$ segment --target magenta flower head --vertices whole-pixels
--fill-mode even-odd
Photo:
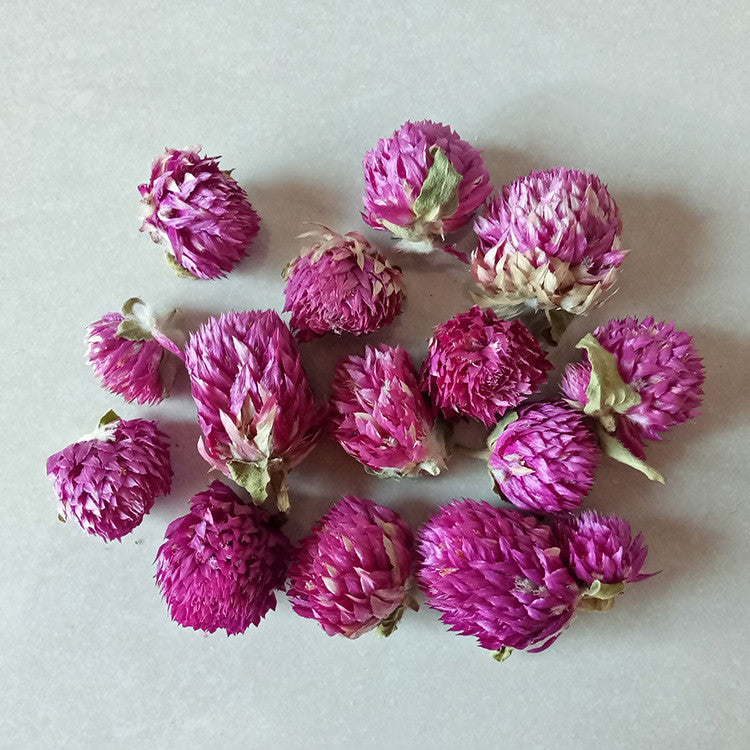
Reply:
[[[462,139],[447,126],[427,120],[420,122],[407,122],[389,138],[379,140],[377,146],[365,155],[364,166],[366,188],[363,217],[366,223],[377,229],[386,230],[399,239],[401,248],[420,252],[429,252],[443,240],[445,234],[459,229],[469,221],[477,208],[482,205],[492,191],[488,173],[479,152]]]
[[[357,459],[371,472],[384,477],[416,476],[423,471],[434,476],[445,468],[445,445],[436,428],[434,416],[419,390],[415,368],[410,355],[401,347],[392,347],[382,344],[377,347],[367,346],[363,356],[352,355],[341,360],[335,370],[329,407],[333,434],[347,453]]]
[[[578,606],[584,610],[607,611],[613,607],[617,596],[622,593],[627,583],[642,581],[655,574],[642,573],[648,550],[640,534],[633,538],[630,525],[622,519],[615,516],[602,516],[594,511],[585,511],[579,515],[565,514],[555,518],[555,530],[561,545],[561,555],[572,574],[585,588]]]
[[[489,471],[495,482],[495,490],[519,508],[539,513],[551,513],[578,508],[591,488],[601,454],[596,437],[584,416],[563,402],[538,402],[507,414],[490,437]]]
[[[186,150],[166,149],[165,154],[154,159],[149,182],[138,186],[144,206],[144,216],[141,231],[148,231],[155,242],[164,242],[167,246],[165,255],[168,262],[178,275],[207,279],[224,277],[246,254],[259,229],[259,219],[248,200],[245,192],[227,171],[221,169],[216,158],[202,157],[197,148]]]
[[[283,587],[291,548],[288,539],[270,520],[264,509],[243,504],[231,489],[219,481],[214,481],[209,488],[191,498],[189,513],[173,521],[167,528],[164,542],[158,551],[156,580],[174,621],[183,626],[212,633],[222,628],[230,635],[244,632],[251,624],[257,626],[262,618],[276,606],[276,591]]]
[[[316,620],[328,635],[340,634],[353,639],[378,626],[381,633],[387,636],[394,628],[403,611],[407,583],[410,573],[412,534],[398,514],[369,500],[346,495],[321,520],[312,530],[312,534],[301,541],[289,573],[290,585],[287,593],[294,609],[299,615]]]
[[[618,207],[597,176],[580,171],[557,168],[548,171],[534,172],[504,187],[475,222],[478,245],[472,256],[472,275],[481,290],[476,299],[482,304],[494,307],[503,317],[513,317],[527,310],[560,311],[571,314],[584,313],[600,304],[615,284],[618,270],[627,252],[620,247],[621,222]]]
[[[167,436],[159,430],[155,421],[140,419],[122,420],[113,412],[108,412],[101,420],[96,431],[48,458],[46,468],[47,474],[51,476],[58,501],[58,511],[61,521],[73,517],[87,533],[98,536],[107,541],[119,539],[137,527],[153,506],[155,499],[170,492],[172,473]]]
[[[87,360],[101,383],[110,392],[123,396],[126,401],[146,404],[159,402],[168,395],[176,370],[177,361],[172,354],[182,359],[182,353],[173,340],[175,333],[170,333],[171,339],[166,332],[169,320],[158,323],[150,307],[137,298],[131,298],[124,304],[122,313],[107,313],[100,319],[88,326],[85,340]]]
[[[579,594],[579,587],[562,561],[558,542],[550,526],[517,511],[498,508],[482,501],[464,500],[445,505],[422,527],[417,536],[418,582],[425,593],[430,606],[442,613],[441,619],[454,631],[477,638],[482,647],[498,652],[495,656],[501,661],[514,648],[538,652],[549,647],[572,620]]]
[[[541,345],[520,321],[502,321],[492,310],[475,306],[436,327],[434,335],[429,343],[428,354],[422,366],[420,383],[422,390],[428,393],[434,406],[442,411],[446,417],[474,417],[489,426],[496,424],[505,411],[518,405],[545,381],[547,371],[552,368]]]
[[[582,339],[577,346],[585,350],[582,363],[567,365],[561,386],[563,393],[573,405],[601,422],[600,435],[607,451],[619,460],[624,460],[653,478],[663,481],[660,475],[642,464],[644,439],[659,440],[662,433],[698,415],[703,393],[704,369],[689,334],[675,329],[675,323],[658,323],[650,316],[641,322],[632,318],[611,320]]]
[[[344,236],[323,227],[302,237],[315,237],[315,244],[307,248],[284,269],[286,304],[284,311],[291,311],[291,327],[296,330],[298,340],[309,340],[328,332],[360,334],[370,333],[390,324],[401,313],[402,297],[402,271],[392,266],[359,232],[350,232]]]
[[[258,504],[264,500],[269,486],[274,490],[280,510],[288,510],[287,471],[302,461],[312,449],[320,434],[325,418],[325,409],[315,401],[303,368],[297,345],[289,330],[274,310],[230,312],[208,320],[189,340],[184,354],[203,435],[198,444],[199,453],[214,467],[247,489]]]

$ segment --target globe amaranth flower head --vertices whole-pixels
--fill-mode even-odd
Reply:
[[[87,361],[104,387],[111,392],[123,396],[126,401],[146,404],[159,402],[168,395],[176,371],[177,361],[173,355],[182,359],[182,354],[179,348],[166,332],[169,321],[158,322],[150,307],[137,298],[131,298],[125,302],[122,313],[108,313],[87,327],[85,342]]]
[[[652,316],[641,321],[630,317],[611,320],[580,341],[577,347],[585,349],[582,364],[568,364],[561,385],[562,391],[574,406],[599,419],[603,427],[603,438],[613,433],[630,453],[640,459],[645,458],[644,439],[659,440],[662,433],[698,415],[703,393],[704,369],[689,334],[675,329],[674,322],[656,322]]]
[[[481,289],[475,297],[480,304],[492,306],[504,317],[513,317],[527,310],[562,311],[571,314],[584,313],[600,304],[616,282],[618,269],[627,253],[620,245],[622,226],[618,208],[607,189],[595,175],[580,171],[557,168],[548,171],[534,172],[505,186],[474,222],[479,245],[472,255],[472,276]]]
[[[87,533],[98,536],[107,541],[119,539],[137,527],[153,506],[155,499],[170,492],[172,474],[168,438],[159,430],[155,421],[142,419],[122,420],[113,412],[108,412],[102,419],[94,432],[53,455],[47,461],[46,470],[52,479],[58,502],[58,511],[61,521],[73,517]]]
[[[407,583],[410,573],[412,534],[398,514],[371,501],[352,496],[344,496],[321,520],[312,530],[312,534],[301,541],[289,573],[290,585],[287,593],[294,609],[299,615],[316,620],[328,635],[340,634],[350,638],[356,638],[378,626],[387,627],[386,634],[392,629],[403,611]]]
[[[165,253],[167,261],[178,274],[204,279],[224,277],[246,254],[259,229],[259,219],[248,200],[245,192],[229,173],[221,169],[216,158],[200,156],[200,146],[189,150],[166,149],[164,154],[154,160],[149,182],[138,187],[145,207],[141,231],[148,231],[155,242],[163,242],[168,246]]]
[[[518,507],[535,512],[550,513],[578,508],[591,488],[601,454],[595,434],[584,416],[562,401],[530,404],[506,415],[489,439],[490,454],[489,471],[495,482],[496,491]]]
[[[358,232],[349,232],[345,237],[322,226],[319,231],[309,232],[301,237],[314,237],[314,244],[306,249],[284,269],[286,305],[284,309],[291,312],[291,324],[299,340],[309,340],[328,332],[360,334],[370,333],[390,324],[401,313],[402,299],[402,272],[396,268]]]
[[[465,499],[442,507],[418,532],[416,550],[418,561],[417,580],[426,595],[429,606],[441,612],[441,618],[452,630],[464,635],[475,636],[482,647],[498,652],[496,658],[503,659],[510,649],[527,649],[533,652],[544,650],[552,644],[573,618],[580,590],[561,558],[558,542],[551,528],[535,518],[516,511],[494,507],[485,502]]]
[[[190,511],[170,524],[156,558],[157,569],[156,580],[174,621],[183,626],[212,633],[223,628],[229,635],[242,633],[251,625],[257,625],[267,612],[276,607],[276,591],[283,587],[291,548],[288,539],[271,521],[264,509],[243,504],[231,489],[219,481],[214,481],[208,489],[195,495],[190,502]]]
[[[363,218],[371,227],[390,231],[393,236],[399,238],[401,248],[427,253],[443,241],[445,233],[454,231],[467,224],[476,209],[482,205],[492,191],[488,173],[480,153],[443,124],[426,120],[419,122],[407,122],[390,137],[379,140],[377,146],[365,155],[364,166],[366,187]]]
[[[505,411],[518,405],[545,381],[547,371],[552,368],[541,345],[520,321],[502,321],[492,310],[475,306],[436,327],[434,335],[429,343],[428,354],[421,368],[420,386],[429,396],[434,406],[442,411],[446,417],[472,417],[489,426],[496,424]]]
[[[345,451],[362,463],[369,471],[385,477],[417,476],[421,471],[436,476],[445,466],[445,445],[436,428],[434,415],[419,390],[415,368],[410,355],[402,347],[392,347],[382,344],[376,347],[367,346],[363,356],[352,355],[343,359],[337,364],[332,383],[332,393],[329,405],[332,432]]]
[[[319,437],[325,418],[325,408],[315,401],[303,368],[297,345],[291,333],[274,310],[230,312],[209,320],[189,339],[185,352],[185,360],[203,434],[198,444],[199,452],[212,466],[247,489],[257,503],[263,502],[269,487],[273,490],[281,510],[288,510],[287,471],[306,457]]]

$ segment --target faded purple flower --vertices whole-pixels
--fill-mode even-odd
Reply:
[[[330,415],[333,434],[345,451],[362,463],[370,471],[383,476],[416,476],[422,471],[436,476],[445,466],[445,447],[436,430],[434,416],[419,390],[415,368],[410,355],[401,347],[392,347],[382,344],[377,347],[367,346],[363,356],[352,355],[341,360],[335,369],[330,404]]]
[[[58,501],[58,511],[61,521],[73,517],[87,533],[99,536],[106,541],[119,539],[137,527],[153,506],[155,499],[170,492],[172,473],[167,435],[159,430],[155,421],[142,419],[122,420],[110,411],[101,421],[97,431],[49,457],[46,467],[47,474],[51,476]]]
[[[421,368],[420,386],[430,397],[434,406],[442,411],[446,417],[472,417],[493,426],[507,410],[518,405],[545,381],[547,371],[552,368],[540,344],[520,321],[504,322],[491,310],[474,307],[437,326],[429,345],[428,354]]]
[[[523,407],[510,414],[490,439],[489,471],[496,483],[496,490],[518,507],[535,512],[549,513],[578,508],[590,490],[601,455],[596,436],[582,415],[563,402],[540,402]]]
[[[312,530],[312,534],[302,540],[289,573],[290,585],[287,593],[298,615],[316,620],[328,635],[340,634],[350,638],[356,638],[377,626],[383,620],[399,613],[404,604],[405,588],[410,572],[412,533],[395,511],[376,505],[373,501],[345,495],[321,520]]]
[[[282,589],[291,550],[289,540],[270,520],[266,510],[243,504],[231,489],[219,481],[214,481],[209,488],[191,498],[189,513],[173,521],[166,530],[165,539],[158,552],[156,580],[174,621],[183,626],[212,633],[222,628],[230,635],[242,633],[251,625],[258,625],[261,619],[276,606],[276,591]]]
[[[451,232],[464,226],[493,190],[480,153],[445,125],[427,120],[420,122],[407,122],[389,138],[379,140],[377,146],[366,154],[364,164],[366,188],[363,218],[371,227],[387,230],[400,239],[402,248],[428,253],[436,243],[440,245],[446,232]]]
[[[197,148],[186,150],[166,149],[164,154],[154,160],[149,183],[138,186],[145,207],[141,231],[148,231],[154,241],[167,243],[166,259],[178,274],[205,279],[224,277],[246,254],[259,229],[259,219],[248,200],[245,192],[227,171],[221,169],[216,158],[202,157]]]
[[[617,206],[605,187],[595,175],[580,171],[558,168],[547,171],[533,172],[504,187],[474,222],[479,245],[472,255],[472,275],[482,291],[475,296],[481,304],[493,307],[504,317],[513,317],[529,309],[550,311],[560,309],[572,314],[584,313],[600,304],[615,284],[618,269],[627,253],[620,248],[621,221]]]
[[[401,271],[393,266],[359,232],[349,232],[345,237],[324,227],[319,230],[305,235],[314,237],[316,243],[306,248],[284,270],[286,304],[284,311],[291,311],[291,327],[297,331],[297,338],[304,341],[329,332],[363,334],[372,332],[390,324],[401,313],[402,297]]]
[[[482,501],[462,500],[442,507],[418,532],[416,549],[419,561],[417,577],[431,607],[442,613],[441,618],[452,630],[464,635],[475,636],[483,648],[499,651],[516,648],[539,652],[551,645],[572,620],[580,590],[561,559],[558,542],[549,526],[517,511],[498,508]]]

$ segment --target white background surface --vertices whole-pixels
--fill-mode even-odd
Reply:
[[[748,10],[744,2],[519,3],[501,2],[5,2],[0,7],[0,170],[2,474],[0,544],[0,747],[480,748],[738,748],[750,745],[747,714],[748,520],[747,274],[749,153]],[[393,638],[328,639],[314,622],[296,617],[284,599],[259,628],[239,637],[207,636],[172,625],[153,582],[153,559],[167,524],[207,482],[185,377],[173,398],[151,409],[128,405],[100,390],[83,361],[83,326],[137,294],[163,309],[180,306],[189,325],[229,308],[282,306],[281,266],[297,252],[302,220],[320,220],[341,231],[361,229],[362,155],[407,119],[442,119],[483,150],[496,186],[536,167],[573,166],[599,173],[622,208],[627,259],[620,291],[603,310],[575,324],[556,358],[563,362],[576,338],[610,316],[654,314],[692,332],[708,367],[704,416],[649,448],[649,460],[669,477],[665,488],[606,461],[588,505],[620,514],[645,533],[656,578],[631,588],[608,615],[583,614],[548,652],[516,655],[500,666],[470,640],[449,634],[430,610],[407,615]],[[147,236],[138,234],[138,185],[163,147],[197,144],[224,157],[262,217],[262,235],[247,260],[224,282],[194,282],[174,277]],[[174,440],[175,489],[124,542],[107,545],[58,520],[43,464],[47,456],[90,430],[110,407],[122,415],[158,417]],[[292,477],[294,513],[288,530],[297,537],[345,490],[391,504],[417,525],[435,505],[456,496],[491,497],[483,466],[458,459],[444,478],[398,483],[369,478],[334,446],[325,442]],[[432,325],[467,307],[466,270],[450,258],[404,261],[410,298],[400,321],[375,339],[403,343],[419,358]],[[336,358],[361,344],[327,339],[303,349],[315,385],[323,392]]]

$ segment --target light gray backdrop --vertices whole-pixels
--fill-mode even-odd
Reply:
[[[0,553],[0,745],[10,747],[466,748],[747,747],[748,479],[748,148],[748,9],[742,2],[207,2],[5,2],[0,10],[0,171],[2,467]],[[165,309],[179,305],[191,327],[211,312],[282,305],[280,269],[297,250],[303,220],[320,220],[341,231],[361,229],[362,155],[406,119],[443,119],[482,150],[497,186],[532,169],[563,165],[595,171],[607,182],[622,210],[627,258],[620,291],[605,308],[573,326],[555,361],[564,362],[578,336],[611,316],[633,314],[674,320],[693,333],[708,370],[704,416],[649,448],[649,459],[669,477],[665,488],[609,462],[602,466],[590,505],[626,516],[650,545],[649,566],[662,574],[629,590],[609,615],[583,614],[553,648],[541,655],[517,654],[500,666],[468,639],[449,634],[430,610],[407,616],[393,638],[328,639],[315,623],[297,617],[284,600],[262,625],[241,637],[207,636],[172,625],[153,582],[153,559],[167,524],[206,483],[205,466],[195,451],[194,409],[183,377],[174,398],[154,408],[136,408],[100,390],[82,359],[83,326],[136,294]],[[138,234],[138,185],[163,147],[198,144],[232,168],[262,217],[263,231],[250,257],[224,282],[193,282],[174,277],[147,236]],[[109,408],[160,419],[176,443],[174,490],[124,542],[106,545],[59,521],[43,467],[46,457],[89,430]],[[463,458],[441,479],[397,483],[370,478],[328,442],[292,475],[294,514],[289,533],[299,537],[342,491],[359,493],[391,505],[416,525],[439,503],[457,496],[490,497],[484,468]],[[402,343],[420,358],[430,327],[467,306],[465,268],[447,257],[403,261],[410,298],[400,321],[374,339]],[[360,344],[345,339],[304,347],[305,360],[316,386],[324,392],[335,359]]]

